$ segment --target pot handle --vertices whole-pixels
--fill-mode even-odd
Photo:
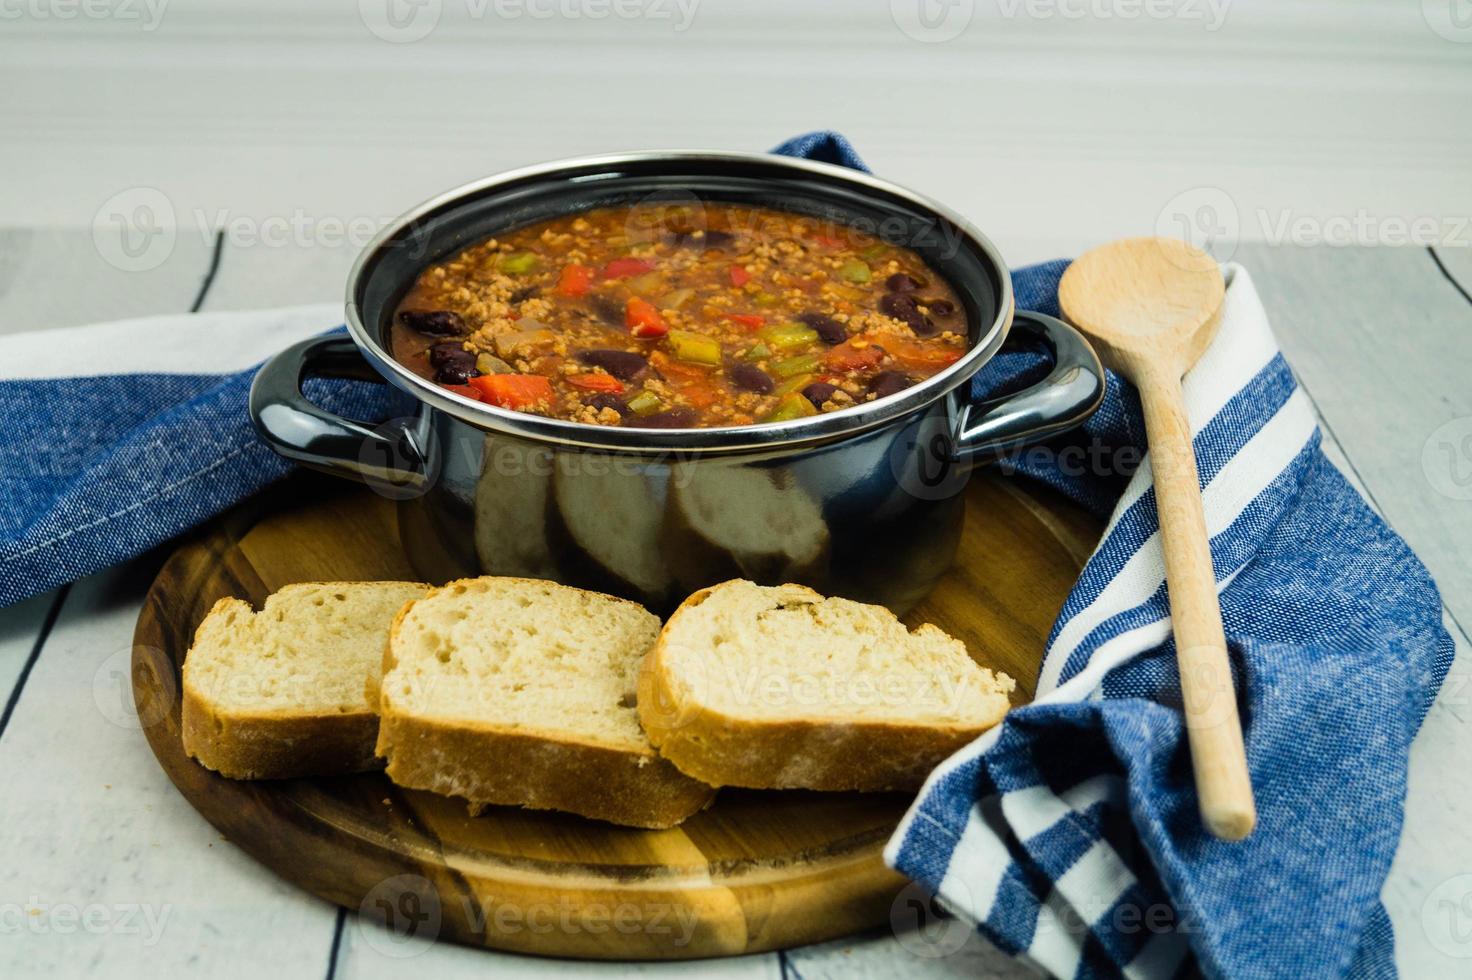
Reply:
[[[958,410],[953,440],[956,461],[975,464],[991,460],[1008,450],[1049,437],[1084,422],[1098,407],[1106,391],[1105,373],[1095,352],[1082,335],[1058,318],[1020,310],[1014,316],[1010,338],[1021,334],[1045,345],[1053,351],[1055,364],[1049,375],[1025,390],[975,403],[963,403]]]
[[[302,340],[272,357],[259,370],[250,389],[249,414],[260,436],[277,454],[313,469],[365,482],[376,487],[421,491],[428,485],[429,467],[417,436],[406,420],[394,420],[375,427],[327,412],[305,398],[301,383],[308,377],[348,379],[384,383],[384,379],[365,361],[352,339],[338,334]]]

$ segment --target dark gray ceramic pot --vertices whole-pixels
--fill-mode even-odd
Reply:
[[[927,593],[955,556],[963,514],[962,490],[976,464],[1081,423],[1103,399],[1105,373],[1085,340],[1053,317],[1015,311],[1008,269],[990,243],[957,215],[903,188],[845,168],[769,155],[671,152],[630,154],[560,162],[496,176],[438,197],[402,217],[366,248],[349,277],[346,313],[349,336],[312,339],[284,351],[262,368],[252,391],[250,413],[274,450],[306,465],[366,482],[398,501],[401,546],[422,576],[434,581],[482,573],[541,577],[620,594],[664,612],[696,588],[736,576],[768,583],[792,581],[905,611]],[[386,340],[393,311],[422,268],[492,234],[553,216],[613,204],[705,201],[748,203],[795,210],[863,228],[916,251],[954,286],[966,309],[971,345],[966,355],[944,371],[892,397],[804,419],[739,427],[675,430],[590,426],[508,411],[461,397],[415,375],[390,357]],[[302,397],[301,382],[312,375],[386,381],[404,393],[405,414],[375,428],[327,413]],[[1021,340],[1052,352],[1053,370],[1031,387],[978,405],[966,398],[972,376],[1005,345]]]

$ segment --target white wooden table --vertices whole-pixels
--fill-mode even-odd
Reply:
[[[916,958],[888,929],[825,945],[694,966],[569,963],[435,945],[408,965],[386,954],[369,925],[284,883],[228,844],[177,795],[152,756],[132,714],[127,669],[133,625],[159,553],[0,611],[0,773],[0,977],[194,975],[282,980],[422,976],[696,974],[710,977],[943,976],[1032,975],[978,938],[950,957]],[[1292,365],[1321,415],[1328,452],[1425,560],[1442,588],[1460,657],[1414,748],[1405,835],[1384,895],[1396,927],[1398,957],[1406,976],[1447,975],[1463,967],[1427,927],[1451,878],[1472,871],[1472,771],[1464,762],[1472,721],[1465,626],[1472,620],[1472,398],[1465,376],[1472,359],[1472,250],[1243,246],[1235,254],[1252,271]],[[351,255],[345,248],[247,248],[182,238],[166,262],[147,272],[122,273],[102,260],[87,232],[0,230],[0,331],[32,330],[152,313],[273,306],[337,298]]]

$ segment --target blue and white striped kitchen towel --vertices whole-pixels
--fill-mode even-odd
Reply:
[[[1143,455],[1142,419],[1134,391],[1114,378],[1104,408],[1081,429],[1011,460],[1018,470],[1058,488],[1109,522],[1051,632],[1033,701],[935,770],[888,846],[885,858],[1000,946],[1061,977],[1167,977],[1192,962],[1211,978],[1395,976],[1393,934],[1379,896],[1400,836],[1409,746],[1452,660],[1452,640],[1442,626],[1440,596],[1422,565],[1324,457],[1312,409],[1284,362],[1247,271],[1231,265],[1220,334],[1184,384],[1259,816],[1257,831],[1243,843],[1223,843],[1204,832],[1197,814],[1147,455]],[[1019,305],[1051,313],[1065,262],[1015,272]]]
[[[1221,335],[1186,384],[1259,812],[1258,831],[1244,843],[1224,844],[1205,835],[1196,813],[1146,464],[1134,470],[1143,444],[1139,408],[1128,386],[1115,382],[1101,411],[1082,429],[1003,463],[1055,487],[1109,520],[1108,530],[1069,598],[1049,641],[1034,703],[1011,713],[1003,725],[944,764],[929,781],[888,847],[886,858],[1000,945],[1060,976],[1168,977],[1194,966],[1211,977],[1393,976],[1393,932],[1378,897],[1401,831],[1408,747],[1450,663],[1452,642],[1441,626],[1439,597],[1421,564],[1322,456],[1311,411],[1284,363],[1246,271],[1233,267]],[[244,411],[253,363],[340,320],[336,306],[168,317],[0,338],[0,606],[104,568],[172,537],[284,475],[290,468],[258,441]],[[367,420],[387,414],[387,391],[371,385],[319,382],[312,397],[331,410]],[[1061,262],[1014,273],[1019,306],[1054,313]],[[842,137],[819,133],[785,143],[780,152],[862,167]],[[978,382],[977,396],[1038,367],[1025,355],[1005,355]]]

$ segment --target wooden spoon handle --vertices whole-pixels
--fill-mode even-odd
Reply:
[[[1256,814],[1215,581],[1194,452],[1179,377],[1155,375],[1138,378],[1147,432],[1184,707],[1200,811],[1205,825],[1218,838],[1235,841],[1246,837],[1255,826]]]

